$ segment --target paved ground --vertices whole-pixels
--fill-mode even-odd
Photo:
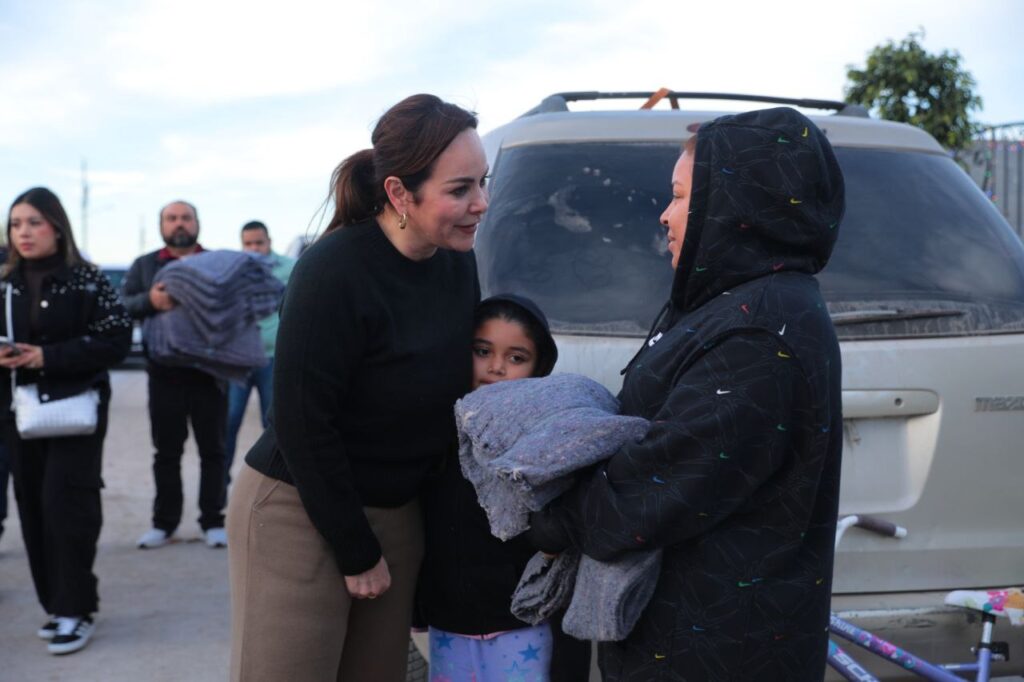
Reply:
[[[113,378],[112,413],[105,448],[103,507],[105,520],[95,569],[100,581],[101,609],[94,639],[85,650],[65,657],[51,656],[35,632],[45,619],[32,588],[12,493],[9,500],[11,508],[0,546],[0,681],[73,680],[80,682],[194,681],[223,680],[227,677],[229,638],[229,600],[226,551],[206,548],[197,523],[198,458],[191,439],[182,462],[185,491],[185,517],[178,534],[183,541],[157,550],[136,550],[135,540],[149,525],[153,488],[144,372],[115,372]],[[260,433],[258,414],[254,395],[239,440],[239,451],[244,453]]]

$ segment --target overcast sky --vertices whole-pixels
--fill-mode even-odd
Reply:
[[[240,226],[251,218],[266,221],[278,248],[316,226],[332,169],[344,156],[369,145],[369,134],[377,117],[391,104],[414,92],[430,92],[479,112],[483,133],[528,109],[549,93],[570,90],[700,90],[841,99],[847,65],[862,65],[871,47],[923,27],[928,51],[957,50],[976,79],[985,107],[977,118],[989,124],[1024,120],[1024,3],[1011,0],[949,1],[887,0],[770,2],[741,0],[713,3],[654,1],[528,0],[512,3],[393,0],[389,2],[217,0],[0,0],[0,204],[4,213],[17,193],[40,184],[57,191],[93,261],[125,265],[143,251],[160,246],[156,212],[166,202],[183,197],[198,206],[206,247],[236,248]],[[90,200],[87,235],[82,234],[81,160],[87,160]]]

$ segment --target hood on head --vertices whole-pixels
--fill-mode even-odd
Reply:
[[[689,219],[672,288],[671,307],[682,314],[699,307],[717,295],[747,281],[784,270],[815,274],[826,265],[835,243],[845,206],[843,176],[827,138],[807,117],[790,108],[782,107],[721,117],[703,125],[698,130]]]
[[[540,336],[536,341],[538,353],[537,363],[534,376],[546,376],[550,374],[558,360],[558,349],[550,330],[550,326],[546,316],[537,304],[531,299],[521,295],[510,293],[500,293],[492,296],[480,302],[478,310],[485,307],[492,302],[505,302],[515,304],[538,323]]]

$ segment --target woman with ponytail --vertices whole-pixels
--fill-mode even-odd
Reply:
[[[487,207],[487,163],[473,114],[430,95],[415,95],[396,104],[379,120],[372,134],[373,147],[353,154],[340,164],[332,176],[333,215],[322,237],[302,256],[291,278],[281,312],[274,376],[275,392],[270,425],[249,453],[233,490],[228,516],[232,606],[231,680],[404,680],[413,595],[423,549],[422,522],[417,496],[425,474],[446,453],[454,428],[451,406],[471,382],[472,368],[468,347],[479,290],[472,249],[478,224]]]

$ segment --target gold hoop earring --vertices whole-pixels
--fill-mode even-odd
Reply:
[[[407,212],[406,214],[404,211],[399,220],[398,226],[402,230],[406,229],[408,220]]]

